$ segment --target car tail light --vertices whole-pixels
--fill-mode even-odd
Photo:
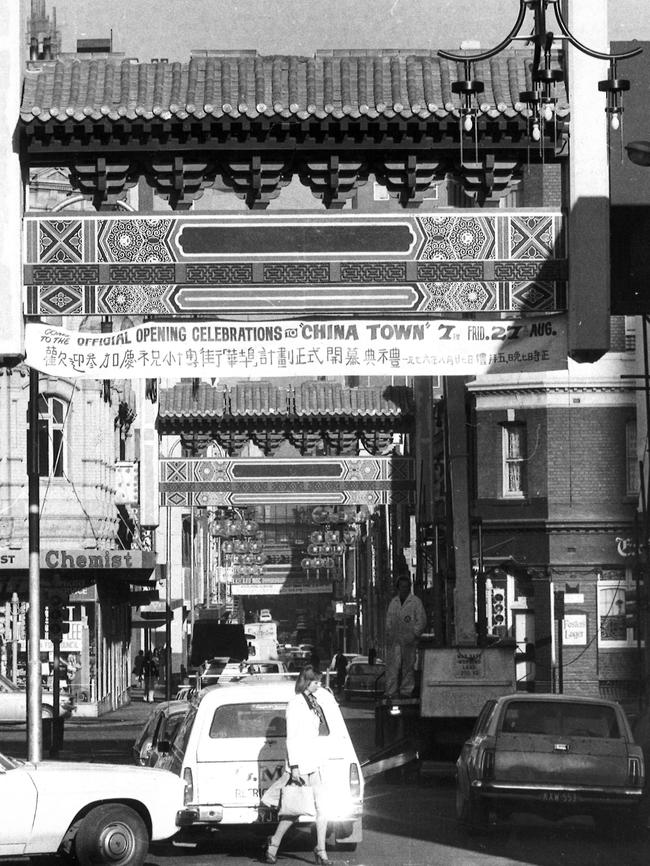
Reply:
[[[484,781],[493,779],[495,767],[495,750],[491,748],[485,748],[482,753],[480,764],[481,778]]]
[[[350,793],[353,798],[359,798],[361,795],[361,785],[358,765],[355,763],[351,763],[349,771],[349,777]]]
[[[637,787],[643,785],[643,768],[641,759],[638,757],[628,756],[628,764],[627,783],[628,785]]]
[[[187,805],[193,802],[194,798],[193,781],[192,770],[186,767],[183,773],[184,789],[183,804]]]

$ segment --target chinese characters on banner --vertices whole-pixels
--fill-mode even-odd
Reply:
[[[566,319],[560,315],[535,319],[487,320],[389,320],[228,322],[147,323],[112,333],[80,332],[40,323],[27,323],[25,337],[27,365],[54,376],[119,379],[192,377],[250,377],[348,375],[472,375],[547,371],[567,368]]]

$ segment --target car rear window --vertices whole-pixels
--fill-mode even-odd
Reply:
[[[182,724],[185,716],[181,713],[177,713],[166,718],[166,719],[159,732],[158,739],[164,739],[170,741],[174,739]]]
[[[545,734],[556,736],[580,736],[598,738],[620,738],[621,734],[616,713],[614,707],[575,703],[543,701],[517,701],[507,705],[502,724],[502,731],[508,733]]]
[[[350,665],[349,672],[352,675],[380,675],[384,670],[384,665],[376,665],[357,663]]]
[[[275,738],[286,737],[286,724],[285,717],[286,703],[242,703],[222,705],[216,708],[210,728],[209,735],[211,739],[230,738]]]

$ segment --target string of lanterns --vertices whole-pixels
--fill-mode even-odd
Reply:
[[[259,525],[254,519],[236,513],[218,516],[210,523],[209,530],[212,537],[220,540],[220,547],[221,553],[227,555],[233,570],[233,577],[250,577],[262,575],[264,563],[268,560],[264,548],[264,534]]]
[[[336,570],[347,549],[355,543],[356,533],[353,527],[355,523],[355,516],[342,511],[332,510],[321,505],[313,509],[311,516],[313,522],[324,525],[322,529],[314,530],[309,537],[310,542],[306,549],[307,556],[301,559],[301,567],[307,571],[314,570],[330,573]],[[332,524],[342,524],[348,527],[340,530],[330,528]]]
[[[301,566],[307,570],[313,569],[331,571],[337,567],[337,557],[342,557],[345,553],[347,548],[354,544],[356,536],[354,532],[349,530],[342,532],[334,530],[317,531],[310,533],[310,542],[306,550],[308,556],[301,560]]]

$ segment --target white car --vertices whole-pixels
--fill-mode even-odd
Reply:
[[[18,686],[5,676],[0,673],[0,723],[25,723],[27,716],[27,697],[26,690]],[[74,702],[68,694],[62,692],[59,703],[59,714],[63,717],[69,716],[74,708]],[[42,718],[53,718],[53,694],[45,691],[42,694]]]
[[[238,683],[227,683],[204,691],[195,699],[172,743],[167,746],[159,741],[157,767],[169,769],[185,781],[184,797],[179,806],[178,826],[199,830],[214,829],[224,825],[250,825],[277,821],[277,815],[262,802],[263,795],[283,774],[286,764],[286,730],[285,713],[287,702],[295,692],[295,679],[285,674],[252,675]],[[330,828],[334,844],[351,851],[361,839],[364,784],[359,761],[338,705],[330,692],[324,689],[321,700],[327,724],[321,735],[326,738],[327,763],[324,769],[330,800]]]
[[[176,819],[177,804],[183,795],[182,781],[169,772],[152,768],[102,764],[46,761],[35,764],[0,754],[0,802],[3,806],[0,824],[0,857],[34,856],[60,854],[73,858],[81,866],[142,866],[146,858],[150,842],[168,838],[177,832]]]
[[[259,620],[261,622],[273,622],[271,611],[268,609],[260,609]]]

